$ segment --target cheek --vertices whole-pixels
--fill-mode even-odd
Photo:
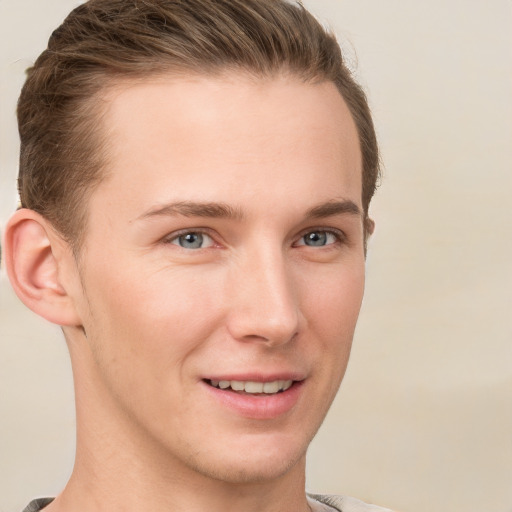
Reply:
[[[185,271],[177,272],[167,271],[144,275],[141,271],[122,272],[120,267],[113,271],[97,268],[89,274],[87,282],[87,294],[95,340],[101,340],[102,357],[116,360],[129,359],[137,361],[136,366],[143,368],[141,362],[150,360],[155,369],[175,364],[204,340],[216,326],[220,312],[219,305],[215,299],[216,280],[206,280]]]
[[[329,269],[314,281],[309,280],[309,286],[303,285],[303,312],[307,319],[308,335],[304,337],[303,349],[305,356],[316,370],[313,374],[312,385],[318,418],[324,417],[336,395],[344,375],[349,358],[355,328],[361,305],[364,287],[364,264],[357,264]]]
[[[340,336],[344,340],[351,339],[360,310],[364,289],[364,265],[357,265],[346,268],[335,269],[325,274],[317,286],[307,286],[304,295],[307,304],[305,308],[309,318],[309,322],[314,324],[315,331],[323,333],[326,344],[333,340],[339,340]]]
[[[321,374],[317,377],[324,383],[319,385],[319,389],[323,389],[322,396],[327,407],[334,398],[344,375],[350,354],[354,332],[362,300],[364,288],[364,264],[351,266],[334,271],[319,282],[317,286],[311,286],[307,289],[305,311],[308,321],[308,328],[315,342],[305,347],[309,359],[316,362],[322,369]]]

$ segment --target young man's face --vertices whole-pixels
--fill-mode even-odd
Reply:
[[[106,178],[93,193],[89,206],[89,221],[79,269],[82,288],[77,286],[74,298],[87,335],[70,344],[77,377],[78,394],[90,425],[118,430],[113,442],[143,458],[149,454],[176,468],[231,482],[276,478],[303,461],[306,448],[326,414],[344,374],[363,293],[364,277],[364,251],[361,209],[361,160],[356,129],[342,98],[332,83],[306,84],[294,78],[254,80],[235,74],[221,78],[165,77],[120,87],[111,93],[103,128],[112,142]]]

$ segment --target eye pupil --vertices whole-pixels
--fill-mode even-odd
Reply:
[[[321,246],[326,245],[327,239],[327,233],[323,232],[312,232],[305,235],[304,240],[306,245],[313,246]]]
[[[187,234],[180,236],[178,240],[181,247],[188,248],[200,248],[203,244],[203,235],[200,233],[187,233]]]

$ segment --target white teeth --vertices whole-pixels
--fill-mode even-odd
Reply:
[[[272,382],[267,382],[263,384],[263,392],[266,393],[277,393],[279,390],[279,381],[276,381]]]
[[[244,382],[238,381],[231,381],[231,388],[235,391],[244,391],[245,387]]]
[[[292,380],[288,380],[283,382],[283,391],[285,391],[291,387],[293,383],[293,381]]]
[[[245,391],[248,393],[263,393],[263,389],[264,385],[262,382],[255,382],[249,381],[245,383]]]
[[[293,380],[278,380],[269,382],[241,381],[223,381],[211,380],[210,382],[212,386],[222,389],[226,389],[230,388],[235,391],[244,391],[251,394],[274,394],[280,391],[285,391],[291,387],[293,383]]]

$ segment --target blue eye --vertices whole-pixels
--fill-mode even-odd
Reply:
[[[313,247],[323,247],[335,243],[340,239],[334,233],[327,231],[317,230],[319,231],[312,231],[302,236],[297,245],[303,245]]]
[[[204,233],[198,232],[188,232],[180,235],[171,240],[171,244],[177,245],[185,249],[199,249],[209,247],[213,245],[213,241],[210,236]]]

